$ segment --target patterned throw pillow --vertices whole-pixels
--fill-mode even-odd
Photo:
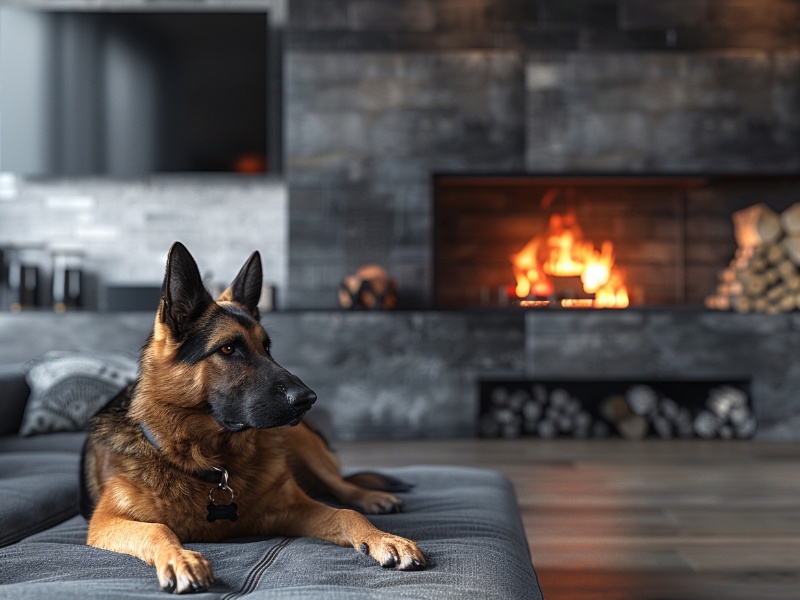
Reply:
[[[123,354],[62,351],[51,351],[30,362],[26,379],[31,390],[20,428],[20,434],[25,436],[60,431],[80,431],[86,428],[90,418],[126,386],[137,378],[138,364],[133,357]]]

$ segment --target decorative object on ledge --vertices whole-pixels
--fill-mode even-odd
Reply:
[[[82,247],[78,245],[64,245],[51,246],[50,251],[52,259],[52,297],[53,309],[57,312],[63,312],[68,309],[82,308],[85,299],[83,262],[85,253]]]
[[[581,439],[615,437],[636,440],[652,437],[667,439],[740,439],[753,437],[756,430],[756,420],[749,393],[749,381],[489,381],[480,381],[480,412],[477,432],[484,438],[515,438],[528,436],[547,439],[570,437]]]
[[[262,285],[262,291],[258,305],[258,309],[261,314],[273,311],[277,309],[277,287],[271,283],[265,281]]]
[[[391,278],[384,268],[375,264],[368,264],[358,268],[355,274],[344,277],[339,289],[339,303],[342,308],[351,310],[356,309],[378,310],[383,309],[390,310],[395,308],[397,304],[397,282]]]
[[[728,267],[719,273],[720,282],[715,293],[707,298],[705,303],[708,308],[720,310],[734,310],[741,313],[756,312],[775,314],[797,310],[800,306],[800,203],[796,203],[779,215],[769,207],[760,203],[734,213],[733,218],[737,248],[735,254]]]
[[[46,247],[44,243],[36,241],[10,244],[3,247],[2,257],[4,262],[1,269],[4,276],[0,278],[0,297],[2,304],[0,308],[18,312],[24,309],[39,307],[42,303],[43,289],[41,266],[46,262],[44,258]]]

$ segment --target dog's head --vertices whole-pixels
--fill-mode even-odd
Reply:
[[[258,304],[262,288],[261,260],[258,251],[252,254],[228,289],[215,301],[205,287],[194,259],[181,243],[177,242],[170,248],[154,332],[143,351],[140,384],[146,386],[150,397],[158,396],[192,412],[208,411],[225,430],[236,432],[252,428],[270,428],[297,424],[316,400],[316,395],[295,376],[279,365],[270,355],[270,338],[259,322]]]

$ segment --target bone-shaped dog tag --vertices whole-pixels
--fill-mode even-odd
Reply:
[[[207,518],[208,522],[213,522],[217,520],[223,520],[236,521],[238,518],[238,506],[234,501],[229,504],[225,504],[219,505],[211,503],[207,506],[208,511]]]

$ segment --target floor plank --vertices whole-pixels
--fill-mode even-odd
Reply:
[[[376,468],[416,464],[450,464],[482,467],[503,471],[515,485],[529,546],[547,600],[634,599],[638,600],[763,599],[787,600],[800,598],[800,444],[784,442],[659,441],[627,442],[619,440],[555,441],[422,440],[418,441],[347,442],[336,443],[344,465]]]

